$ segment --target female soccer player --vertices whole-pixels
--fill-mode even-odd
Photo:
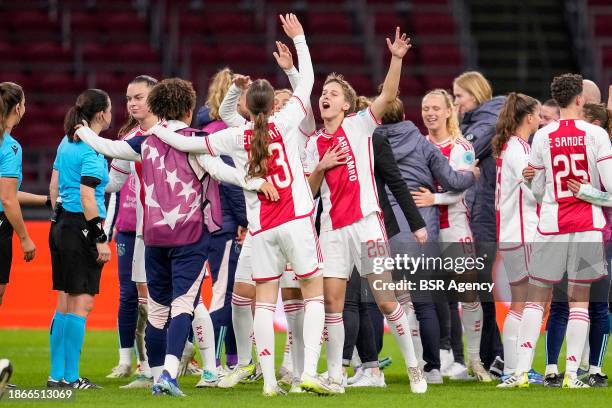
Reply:
[[[148,295],[144,262],[144,245],[142,235],[142,204],[139,199],[140,187],[132,162],[121,160],[113,160],[110,166],[109,179],[106,192],[113,192],[109,201],[108,215],[105,225],[105,234],[112,236],[112,227],[116,230],[115,238],[119,262],[120,299],[118,316],[119,350],[119,363],[106,378],[129,377],[132,373],[132,353],[135,344],[139,363],[137,379],[123,387],[128,388],[150,387],[152,382],[150,370],[146,356],[144,338],[147,315],[147,299]],[[136,76],[129,84],[126,93],[126,106],[129,116],[128,120],[119,131],[120,140],[129,140],[153,126],[159,119],[150,112],[146,102],[149,92],[158,80],[146,75]],[[117,202],[116,191],[120,191]]]
[[[79,375],[79,364],[85,331],[86,318],[93,308],[94,296],[98,294],[102,268],[109,260],[111,254],[103,228],[103,221],[106,216],[104,193],[108,178],[107,164],[104,157],[79,140],[75,133],[75,127],[84,121],[90,124],[92,132],[97,134],[109,128],[112,119],[110,98],[103,90],[89,89],[79,95],[75,104],[66,115],[64,123],[65,136],[59,146],[53,168],[53,179],[57,182],[63,210],[50,239],[53,275],[53,289],[58,291],[58,301],[50,332],[51,373],[47,386],[58,386],[62,380],[71,387],[79,389],[101,388]],[[50,189],[55,190],[56,186],[52,185]]]
[[[536,132],[539,126],[540,105],[535,99],[523,94],[513,92],[508,95],[500,114],[496,129],[497,134],[492,141],[493,155],[496,159],[497,174],[496,181],[496,198],[497,225],[499,248],[506,274],[510,285],[512,302],[503,326],[504,366],[504,376],[513,375],[517,360],[517,345],[518,331],[527,297],[528,279],[528,267],[538,221],[538,216],[536,210],[537,204],[532,192],[523,181],[522,170],[527,166],[531,149],[528,143],[529,136]]]
[[[454,103],[459,117],[460,129],[465,139],[472,144],[482,175],[475,186],[466,193],[466,201],[470,210],[470,222],[478,255],[487,259],[486,267],[479,271],[478,282],[492,282],[492,264],[495,258],[497,247],[495,243],[495,210],[494,205],[495,183],[495,162],[491,155],[491,141],[495,134],[495,128],[498,116],[505,99],[503,96],[493,97],[491,86],[481,72],[469,71],[458,76],[453,82]],[[503,350],[495,318],[495,304],[493,298],[485,298],[481,292],[481,306],[483,311],[482,336],[485,340],[481,345],[480,355],[483,366],[496,376],[501,376],[503,367],[502,355]]]
[[[252,321],[251,306],[255,297],[255,283],[252,279],[250,260],[251,244],[247,234],[241,253],[237,269],[232,302],[232,308],[238,353],[238,364],[235,370],[220,381],[219,386],[223,388],[233,387],[241,380],[251,375],[256,368],[251,362],[251,341]],[[288,264],[288,268],[283,275],[280,282],[282,299],[287,320],[287,340],[281,366],[279,372],[282,382],[291,386],[290,392],[300,392],[300,380],[303,363],[303,324],[304,306],[301,292],[295,275]],[[245,121],[240,109],[239,99],[246,89],[250,81],[249,77],[237,76],[234,80],[235,85],[231,86],[218,112],[226,124],[233,126],[241,126]],[[277,40],[274,56],[279,66],[288,76],[292,89],[296,89],[300,79],[300,74],[293,64],[293,58],[288,46]],[[310,101],[305,100],[305,108],[308,113],[297,128],[292,130],[301,141],[298,145],[301,160],[304,161],[304,150],[308,138],[316,129]],[[275,91],[273,112],[277,113],[283,108],[292,95],[292,91],[283,89]]]
[[[20,187],[22,178],[22,150],[18,141],[11,136],[12,129],[17,126],[25,113],[25,96],[20,85],[10,82],[2,82],[0,86],[0,306],[9,280],[12,258],[12,245],[13,231],[17,232],[26,262],[33,260],[36,252],[36,248],[27,231],[21,212],[20,204],[44,205],[49,201],[47,196],[35,195],[18,191]]]
[[[342,316],[347,281],[355,264],[361,275],[367,276],[371,283],[375,280],[391,281],[390,272],[374,275],[371,266],[363,266],[362,262],[373,262],[375,258],[388,256],[386,234],[379,216],[380,212],[373,173],[371,137],[389,103],[395,100],[401,74],[402,59],[410,47],[409,40],[397,27],[393,43],[387,38],[387,46],[391,54],[390,66],[380,94],[372,103],[369,108],[354,115],[345,115],[354,109],[356,96],[349,84],[340,76],[333,74],[328,77],[318,104],[325,127],[309,140],[307,151],[308,168],[312,171],[308,181],[314,194],[318,194],[320,189],[323,208],[321,223],[321,238],[325,280],[326,340],[327,364],[330,382],[340,393],[344,390],[344,375],[342,371],[342,359],[344,340],[344,326]],[[374,291],[376,301],[386,317],[403,354],[407,367],[412,392],[421,393],[426,391],[427,385],[420,369],[409,334],[407,318],[394,293]],[[347,154],[346,164],[323,172],[314,168],[325,152],[337,145]],[[367,245],[367,251],[362,250],[362,245]]]
[[[172,149],[154,136],[137,136],[127,141],[112,141],[98,137],[87,126],[76,131],[80,138],[97,150],[108,156],[137,162],[136,168],[144,194],[144,218],[143,223],[145,250],[145,265],[149,294],[149,314],[146,332],[147,351],[152,372],[156,381],[152,389],[154,394],[165,393],[176,396],[184,395],[180,389],[176,380],[179,369],[179,361],[190,329],[193,312],[199,300],[199,292],[204,272],[203,267],[207,257],[209,232],[216,230],[222,221],[218,193],[209,177],[217,177],[248,188],[258,188],[268,194],[275,193],[262,179],[252,180],[250,186],[245,183],[243,173],[223,163],[220,159],[206,158],[199,160]],[[196,98],[191,82],[179,79],[169,79],[161,82],[152,89],[148,98],[148,104],[153,114],[169,123],[151,128],[176,130],[190,136],[201,135],[200,131],[188,128],[186,123],[190,121]],[[202,202],[209,204],[202,210]]]
[[[449,161],[453,170],[462,171],[468,170],[475,162],[474,151],[471,145],[462,137],[457,118],[453,111],[453,100],[445,90],[439,89],[427,93],[422,100],[422,117],[428,132],[427,139],[442,152]],[[469,223],[468,209],[462,192],[445,192],[440,185],[437,193],[433,193],[422,186],[418,192],[412,192],[418,207],[437,205],[439,210],[439,221],[440,225],[439,240],[442,245],[442,254],[455,257],[475,257],[472,233]],[[460,294],[463,310],[461,318],[467,339],[468,357],[468,373],[477,377],[478,381],[491,382],[490,376],[483,366],[480,360],[480,353],[482,310],[477,293],[471,291]],[[469,271],[453,277],[462,280],[475,280],[474,271]],[[437,376],[438,382],[442,378]]]
[[[302,389],[328,395],[332,390],[315,375],[320,348],[320,341],[323,330],[323,315],[322,278],[319,270],[320,256],[318,250],[318,241],[312,218],[314,207],[312,196],[305,177],[299,155],[299,140],[293,131],[307,114],[303,100],[308,100],[314,80],[312,65],[301,25],[294,14],[280,17],[286,34],[293,39],[298,55],[300,67],[300,80],[290,101],[279,113],[271,117],[274,100],[274,90],[266,80],[257,80],[249,87],[246,96],[251,122],[238,128],[229,128],[208,136],[203,144],[200,140],[185,138],[163,129],[153,129],[165,142],[180,150],[208,154],[231,154],[238,168],[247,168],[248,178],[265,177],[274,184],[280,197],[279,202],[271,202],[246,191],[250,239],[253,253],[260,255],[251,259],[253,281],[257,281],[254,331],[258,355],[264,377],[264,395],[272,396],[284,393],[277,385],[274,369],[274,340],[273,319],[278,290],[278,281],[289,261],[299,281],[305,304],[304,321],[304,342],[305,346],[304,367],[300,385]]]

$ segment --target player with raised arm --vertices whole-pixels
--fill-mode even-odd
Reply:
[[[252,83],[245,95],[251,122],[236,128],[229,128],[210,135],[202,141],[183,137],[166,129],[152,129],[164,141],[179,150],[207,155],[224,154],[231,155],[238,168],[245,168],[250,179],[256,177],[266,177],[278,190],[279,199],[275,202],[246,190],[247,214],[252,251],[260,256],[251,258],[252,276],[256,283],[256,301],[254,327],[258,358],[264,375],[264,396],[274,396],[284,393],[277,384],[274,369],[274,340],[273,319],[278,292],[278,282],[288,262],[292,265],[294,273],[298,277],[304,301],[304,369],[300,385],[302,389],[328,395],[332,391],[329,386],[317,377],[316,369],[319,356],[324,314],[323,297],[323,281],[319,267],[322,260],[313,220],[314,204],[300,158],[300,139],[294,131],[307,115],[304,101],[309,99],[314,81],[314,74],[302,27],[295,15],[279,16],[286,34],[293,39],[297,51],[300,68],[300,80],[291,99],[280,112],[272,116],[274,97],[274,90],[266,80],[258,80]]]
[[[532,192],[523,180],[522,171],[527,165],[531,149],[527,140],[539,128],[540,114],[540,105],[538,101],[526,95],[511,92],[508,96],[500,113],[495,136],[492,142],[497,171],[496,184],[496,196],[497,230],[500,253],[511,290],[511,306],[504,323],[502,337],[504,349],[504,379],[513,374],[517,364],[517,344],[518,332],[527,296],[528,284],[528,274],[527,267],[531,257],[533,242],[538,221],[536,209],[537,204]]]
[[[337,392],[343,392],[345,382],[342,367],[342,359],[344,340],[344,327],[342,315],[347,280],[355,264],[362,276],[367,276],[371,284],[374,279],[391,282],[391,272],[374,275],[370,265],[364,269],[362,262],[373,262],[375,258],[389,256],[386,234],[381,218],[373,172],[372,135],[388,105],[396,99],[401,73],[402,59],[411,47],[409,39],[397,27],[394,40],[386,39],[387,46],[391,54],[390,66],[380,94],[372,103],[369,108],[354,115],[346,115],[354,109],[356,97],[354,91],[349,94],[344,91],[352,89],[341,76],[331,74],[325,82],[319,105],[324,128],[309,140],[307,148],[307,165],[310,172],[309,183],[314,194],[321,192],[323,207],[321,222],[321,244],[324,257],[327,365],[330,384],[334,386]],[[406,362],[412,392],[421,393],[426,391],[427,385],[418,364],[408,327],[407,318],[394,293],[373,291],[376,300],[381,310],[385,314]],[[347,154],[346,164],[324,171],[316,166],[326,152],[338,145]]]
[[[569,179],[579,180],[586,179],[598,189],[602,184],[607,190],[612,189],[612,172],[602,171],[612,158],[609,136],[605,130],[582,120],[584,101],[582,76],[566,74],[554,78],[551,87],[551,95],[559,104],[561,111],[560,121],[552,123],[540,129],[535,135],[528,165],[536,171],[530,186],[537,200],[542,202],[532,257],[529,266],[529,282],[528,297],[518,335],[518,360],[515,373],[497,387],[528,387],[528,372],[531,366],[546,303],[550,296],[553,284],[561,281],[567,270],[570,311],[566,335],[567,345],[566,369],[563,384],[564,388],[586,388],[590,387],[577,378],[577,371],[589,326],[588,302],[591,283],[605,277],[602,232],[606,222],[601,208],[574,197],[567,185]]]
[[[451,97],[445,90],[437,89],[425,95],[422,101],[422,116],[428,131],[427,139],[443,153],[455,171],[468,171],[477,164],[473,147],[462,137],[457,118],[453,111],[453,102]],[[439,239],[444,255],[456,257],[472,257],[476,256],[464,192],[446,192],[438,184],[438,192],[433,193],[423,186],[418,192],[411,193],[418,207],[438,205],[440,230]],[[469,375],[473,375],[481,382],[491,382],[491,377],[480,361],[480,351],[482,316],[482,308],[475,291],[466,291],[459,295],[463,310],[461,318],[467,339],[468,359],[467,370]],[[468,271],[461,275],[457,275],[457,279],[466,280],[475,280],[475,271]]]
[[[207,251],[209,233],[218,229],[221,222],[220,206],[218,192],[210,177],[219,178],[246,188],[268,189],[263,179],[252,180],[248,186],[244,179],[244,173],[225,164],[220,159],[207,157],[197,159],[169,147],[155,136],[141,135],[126,141],[113,141],[98,137],[85,126],[76,131],[81,139],[99,151],[108,156],[137,162],[136,167],[142,188],[144,211],[143,227],[145,247],[145,266],[149,291],[149,314],[146,332],[147,352],[155,383],[152,389],[154,394],[184,395],[178,386],[176,379],[179,369],[179,363],[192,322],[192,315],[199,298],[199,290],[203,277]],[[152,89],[148,98],[148,104],[153,114],[168,121],[166,125],[171,130],[176,130],[191,137],[201,136],[201,132],[188,127],[195,104],[195,92],[190,82],[179,79],[169,79],[161,82]],[[162,124],[152,127],[166,129]],[[208,203],[203,209],[202,202]]]

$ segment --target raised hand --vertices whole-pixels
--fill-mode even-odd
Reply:
[[[276,59],[277,63],[281,69],[286,70],[290,70],[293,66],[293,60],[291,52],[288,46],[283,43],[279,41],[276,41],[277,51],[272,53],[275,59]]]
[[[410,38],[407,38],[407,36],[404,32],[400,37],[400,29],[401,28],[397,27],[394,41],[392,44],[390,39],[386,38],[387,45],[391,53],[394,57],[402,59],[408,51],[412,46],[410,43]]]
[[[283,29],[288,36],[292,39],[299,35],[303,35],[304,31],[300,22],[295,14],[289,13],[291,14],[285,14],[285,16],[279,15],[282,25]]]
[[[233,80],[234,85],[235,85],[243,90],[247,89],[251,82],[251,80],[249,76],[237,75],[236,74]]]

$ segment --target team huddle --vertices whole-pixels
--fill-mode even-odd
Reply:
[[[394,38],[385,40],[391,60],[378,97],[360,97],[340,74],[328,75],[318,102],[322,127],[317,131],[311,99],[315,75],[304,31],[295,14],[279,15],[283,29],[296,48],[298,72],[290,48],[278,40],[273,57],[286,74],[292,89],[274,89],[268,81],[222,70],[213,78],[203,114],[193,117],[197,97],[191,83],[178,77],[160,81],[143,74],[127,85],[126,101],[129,118],[115,141],[98,136],[111,125],[112,109],[109,96],[101,89],[84,90],[64,119],[64,135],[54,160],[49,197],[19,192],[22,177],[21,146],[10,134],[25,114],[25,95],[19,84],[0,83],[3,135],[0,141],[0,303],[8,280],[12,257],[12,234],[16,231],[27,262],[36,256],[21,213],[20,203],[53,207],[49,243],[52,259],[52,283],[58,295],[50,331],[50,371],[46,387],[100,388],[79,371],[87,318],[99,292],[101,271],[111,255],[109,240],[115,238],[119,263],[119,362],[108,378],[132,377],[132,357],[136,353],[136,378],[121,388],[150,388],[153,395],[185,396],[177,380],[180,375],[197,373],[201,377],[196,386],[228,388],[263,377],[263,396],[277,396],[289,393],[340,394],[350,387],[385,387],[384,360],[379,361],[384,318],[402,354],[412,393],[426,393],[428,384],[443,384],[443,377],[491,382],[494,376],[502,378],[498,387],[525,387],[532,383],[573,388],[608,385],[601,369],[607,341],[607,301],[589,302],[593,289],[608,293],[610,281],[604,244],[610,238],[612,191],[611,116],[599,100],[585,104],[586,88],[580,75],[556,76],[551,85],[552,100],[543,104],[520,92],[494,98],[489,83],[479,72],[466,72],[454,80],[452,94],[436,88],[422,98],[422,114],[427,136],[405,119],[399,92],[403,58],[412,46],[398,26]],[[371,260],[403,254],[428,242],[439,243],[440,256],[467,257],[498,250],[510,283],[512,302],[500,335],[495,320],[495,302],[473,289],[443,299],[405,290],[376,289],[397,279],[397,270],[373,270]],[[287,344],[277,380],[274,322],[279,288],[287,321]],[[547,340],[547,364],[544,378],[531,368],[545,309],[551,307]],[[463,283],[492,280],[490,264],[486,271],[445,271]],[[553,288],[567,274],[567,299],[551,305]],[[207,310],[200,293],[206,275],[213,279],[213,297]],[[556,361],[565,335],[568,344],[565,374],[559,374]],[[590,344],[586,377],[578,376],[584,347]],[[327,360],[327,373],[316,372],[323,344]],[[552,119],[543,127],[544,111],[552,106]],[[193,360],[196,347],[201,352],[202,368]],[[467,362],[464,358],[462,334],[466,334]],[[226,366],[220,363],[225,344]]]

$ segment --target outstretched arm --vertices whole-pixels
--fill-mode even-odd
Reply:
[[[87,126],[81,126],[76,131],[77,136],[84,142],[97,152],[102,154],[107,157],[121,159],[131,161],[140,161],[140,154],[135,151],[128,142],[121,140],[110,140],[99,136]]]
[[[217,155],[225,154],[229,156],[238,145],[238,141],[235,127],[224,129],[204,137],[187,137],[162,126],[156,124],[148,132],[156,136],[165,143],[177,150],[189,153]]]
[[[607,192],[602,191],[597,189],[590,184],[583,184],[571,179],[567,181],[568,187],[576,197],[582,200],[599,206],[603,206],[612,207],[612,194]]]
[[[381,93],[371,104],[370,109],[375,118],[378,120],[382,117],[389,103],[396,99],[401,75],[402,59],[411,47],[410,40],[405,33],[400,35],[400,28],[396,27],[395,41],[392,44],[389,38],[386,39],[388,48],[392,55],[387,75],[385,79]]]
[[[224,123],[229,127],[237,127],[245,124],[245,119],[237,112],[237,105],[243,91],[245,91],[250,81],[249,77],[241,76],[240,75],[235,77],[233,83],[228,90],[219,108],[219,114]]]

